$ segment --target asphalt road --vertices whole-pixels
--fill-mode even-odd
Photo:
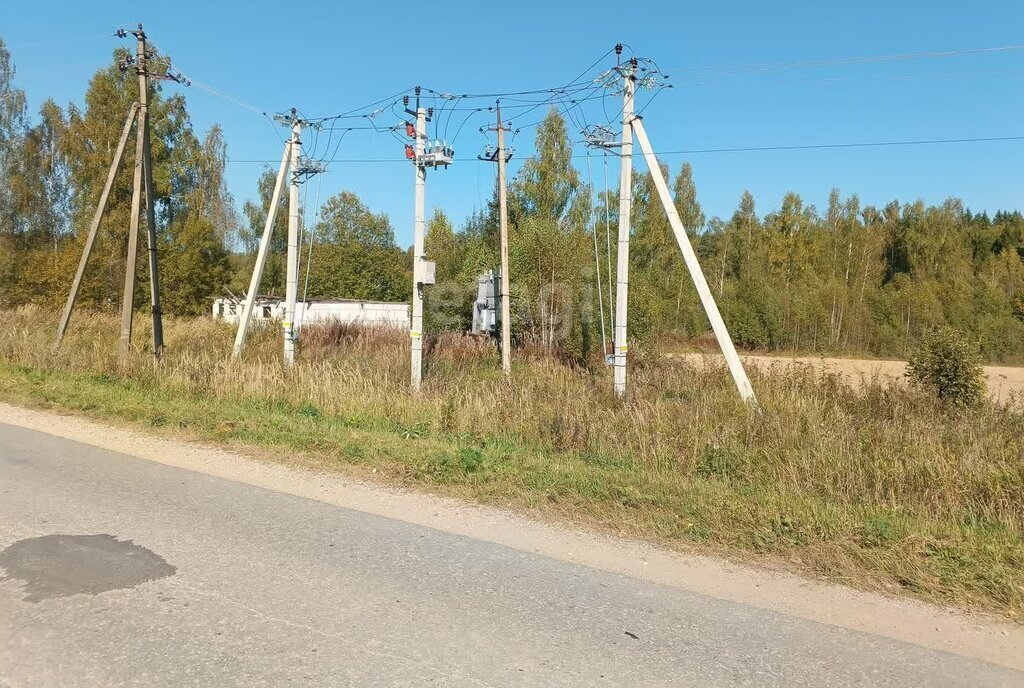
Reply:
[[[141,460],[23,429],[0,424],[0,628],[0,686],[240,685],[249,686],[952,686],[1022,686],[1024,674],[980,662],[695,594],[426,528]]]

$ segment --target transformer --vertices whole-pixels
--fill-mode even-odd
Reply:
[[[471,334],[497,336],[498,326],[499,274],[491,269],[477,277],[477,295],[474,304]]]

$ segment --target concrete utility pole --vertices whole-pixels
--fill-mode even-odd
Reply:
[[[290,182],[286,280],[286,290],[285,319],[283,323],[284,335],[284,363],[289,366],[294,364],[295,346],[296,301],[297,297],[299,216],[299,162],[301,150],[301,122],[295,115],[293,109],[292,134],[290,149],[291,161],[291,178]]]
[[[424,287],[435,283],[435,264],[425,259],[424,252],[425,230],[425,191],[426,169],[430,167],[446,167],[453,162],[454,151],[445,142],[435,141],[427,146],[426,124],[432,117],[433,109],[420,107],[421,88],[417,86],[415,90],[416,100],[415,109],[409,109],[409,96],[402,97],[406,112],[415,118],[415,125],[407,123],[407,134],[415,139],[412,145],[406,144],[406,157],[414,162],[415,180],[413,270],[412,316],[410,333],[411,343],[411,386],[414,391],[419,391],[422,381],[423,320]]]
[[[510,299],[510,286],[508,240],[508,221],[506,167],[507,159],[505,149],[504,135],[506,130],[501,121],[500,100],[496,105],[496,121],[498,149],[497,153],[498,167],[501,269],[501,345],[502,367],[505,374],[509,376],[511,372]]]
[[[153,189],[152,162],[148,108],[148,85],[141,93],[140,121],[144,135],[144,148],[143,165],[147,222],[148,257],[150,280],[151,311],[153,334],[153,355],[158,361],[164,349],[158,258],[158,252],[155,213],[155,198]]]
[[[715,334],[737,388],[742,398],[755,407],[757,403],[753,390],[707,282],[681,221],[655,154],[648,140],[641,117],[632,117],[631,127],[634,131],[663,206],[703,307]]]
[[[511,151],[506,150],[504,134],[510,130],[501,121],[500,101],[496,101],[496,126],[489,130],[497,132],[497,150],[492,151],[489,145],[485,154],[478,156],[479,159],[492,162],[497,162],[498,170],[497,186],[499,201],[500,252],[501,265],[500,269],[501,331],[501,350],[502,368],[506,376],[511,373],[511,351],[510,282],[508,248],[508,220],[507,197],[506,165],[512,156]]]
[[[626,390],[626,366],[628,349],[627,330],[627,313],[629,270],[629,254],[632,176],[632,132],[631,123],[633,119],[636,65],[635,58],[620,69],[624,82],[619,203],[617,258],[616,296],[614,316],[613,358],[614,370],[614,392],[619,397],[624,397]]]
[[[422,277],[422,264],[424,260],[425,226],[424,218],[425,210],[425,192],[426,166],[421,162],[425,152],[426,134],[426,111],[417,101],[414,145],[416,158],[414,167],[415,176],[414,231],[412,307],[410,335],[411,339],[411,385],[414,391],[420,391],[422,380],[423,315],[424,297],[424,287]]]
[[[233,358],[239,358],[244,348],[266,262],[273,233],[273,229],[286,174],[291,160],[291,139],[284,144],[284,150],[271,199],[270,205],[255,264],[246,297],[233,348]]]

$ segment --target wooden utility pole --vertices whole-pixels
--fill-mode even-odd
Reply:
[[[412,306],[410,335],[411,339],[411,386],[414,391],[419,391],[422,381],[423,318],[424,298],[424,283],[422,273],[424,258],[425,232],[425,192],[426,166],[421,163],[425,152],[426,136],[426,110],[420,106],[417,98],[414,151],[417,158],[414,165],[415,175],[414,225],[413,280]]]
[[[493,149],[489,146],[483,155],[479,155],[478,159],[497,163],[498,168],[497,187],[499,203],[500,255],[501,264],[500,268],[501,334],[500,348],[503,372],[508,376],[511,372],[511,351],[510,282],[508,243],[508,221],[506,165],[513,155],[505,146],[505,133],[511,129],[502,123],[499,99],[496,103],[496,126],[488,130],[497,132],[497,150]]]
[[[66,332],[84,274],[109,197],[117,171],[120,166],[132,126],[136,119],[139,108],[138,102],[131,104],[128,116],[126,120],[98,202],[96,211],[91,222],[82,255],[59,323],[53,348],[56,350],[60,345]]]
[[[119,357],[122,361],[127,358],[130,352],[132,334],[139,225],[142,195],[145,138],[146,108],[145,102],[148,84],[145,72],[146,60],[146,44],[144,32],[140,29],[136,34],[137,42],[136,67],[138,76],[140,100],[139,112],[136,130],[136,140],[131,210],[122,301]]]
[[[155,211],[155,199],[152,180],[152,163],[148,114],[149,82],[151,78],[169,80],[188,85],[188,81],[180,74],[153,75],[149,73],[145,31],[140,23],[136,29],[130,32],[137,40],[135,58],[126,58],[120,65],[122,72],[134,64],[138,78],[139,100],[131,106],[89,229],[82,256],[57,329],[54,348],[59,347],[65,335],[85,271],[116,175],[122,161],[132,125],[136,127],[136,142],[132,200],[122,310],[119,356],[123,360],[130,352],[140,213],[144,195],[146,207],[152,320],[153,326],[153,354],[158,361],[164,348],[163,337]],[[119,28],[114,34],[123,39],[129,32]]]
[[[406,122],[407,135],[414,138],[414,143],[405,145],[406,157],[414,163],[415,181],[412,311],[410,332],[411,344],[411,369],[410,380],[413,391],[418,393],[422,382],[424,290],[426,286],[435,284],[435,264],[424,257],[425,234],[425,185],[427,168],[446,168],[454,161],[454,152],[445,141],[435,140],[428,145],[426,125],[432,119],[433,109],[420,107],[421,87],[415,86],[416,101],[414,110],[409,107],[409,96],[402,97],[406,112],[415,118],[415,125]]]
[[[155,215],[155,198],[153,188],[152,161],[148,109],[148,86],[141,93],[140,124],[144,134],[144,150],[143,165],[147,222],[148,257],[150,280],[151,311],[153,334],[153,355],[158,361],[161,356],[164,348],[161,305],[157,239]]]
[[[508,240],[508,222],[506,164],[511,155],[506,155],[504,135],[506,131],[501,119],[500,101],[496,102],[497,155],[499,210],[501,276],[501,354],[503,371],[507,375],[511,374],[510,297],[510,286]]]
[[[119,355],[123,361],[130,353],[140,214],[144,190],[146,202],[152,320],[153,328],[153,355],[159,361],[163,348],[162,315],[160,309],[159,283],[154,202],[152,183],[152,162],[150,158],[149,119],[148,115],[149,77],[147,61],[146,35],[140,23],[135,34],[137,40],[136,69],[138,77],[139,103],[136,131],[136,148],[130,221],[124,285]]]

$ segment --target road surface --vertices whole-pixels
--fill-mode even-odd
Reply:
[[[698,594],[446,532],[140,459],[9,425],[0,425],[0,634],[0,686],[427,686],[1021,686],[1024,675],[1005,667]]]

